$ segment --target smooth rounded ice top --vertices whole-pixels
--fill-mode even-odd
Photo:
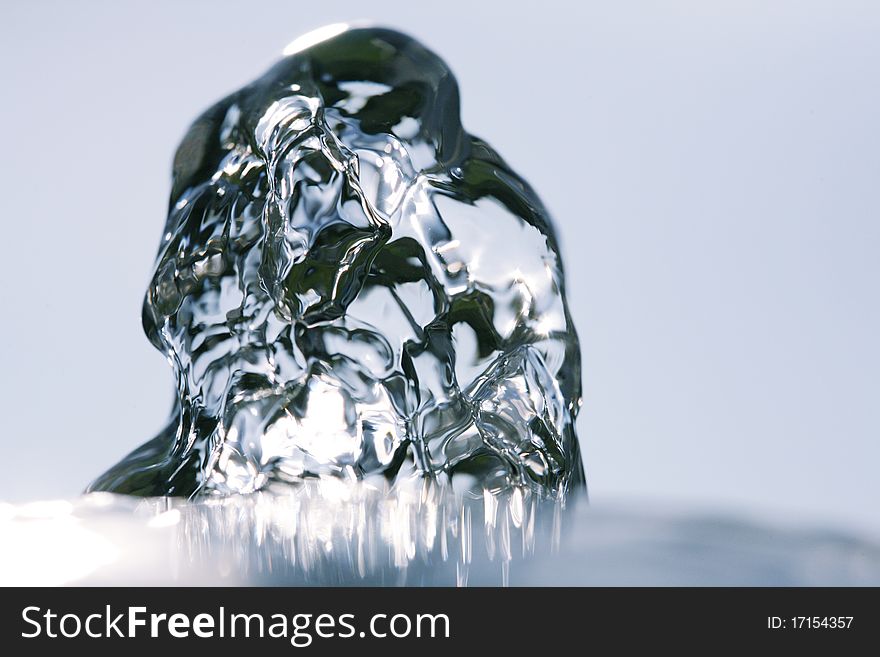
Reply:
[[[467,146],[460,123],[460,106],[458,86],[454,76],[443,60],[411,37],[391,29],[375,27],[354,27],[338,24],[326,33],[322,28],[308,34],[323,37],[305,47],[296,49],[281,60],[259,79],[214,105],[196,120],[181,144],[175,157],[172,202],[184,191],[215,171],[217,165],[225,154],[218,137],[231,106],[240,110],[246,132],[253,132],[271,104],[296,92],[320,97],[323,105],[340,108],[343,113],[356,116],[363,131],[369,134],[390,133],[408,143],[417,137],[432,148],[435,161],[442,164],[459,157]],[[343,105],[354,93],[369,91],[371,85],[374,92],[357,111]],[[414,120],[418,125],[417,130],[407,129]],[[395,130],[406,119],[403,129]]]

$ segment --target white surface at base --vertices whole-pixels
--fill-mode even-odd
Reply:
[[[723,515],[651,511],[636,507],[600,510],[579,502],[563,510],[552,504],[512,498],[473,499],[462,505],[461,499],[408,492],[357,494],[337,490],[335,495],[258,495],[190,503],[95,494],[72,500],[0,506],[0,585],[410,585],[535,585],[574,586],[685,585],[770,586],[833,585],[880,585],[880,545],[874,540],[835,530],[789,526],[781,528]]]

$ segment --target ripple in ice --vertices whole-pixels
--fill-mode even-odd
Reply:
[[[317,479],[357,481],[376,474],[391,482],[425,478],[443,485],[496,492],[514,487],[556,497],[585,483],[574,425],[581,398],[579,344],[565,301],[563,269],[550,217],[536,194],[487,143],[465,132],[460,123],[458,86],[443,60],[409,37],[388,29],[340,27],[296,41],[283,59],[262,77],[213,106],[195,121],[176,153],[169,213],[142,315],[147,336],[174,366],[178,398],[167,428],[92,483],[90,489],[146,496],[246,493]]]

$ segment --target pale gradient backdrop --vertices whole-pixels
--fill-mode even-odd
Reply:
[[[74,2],[4,2],[0,24],[2,248],[0,260],[0,412],[4,461],[0,498],[9,501],[75,495],[103,469],[155,434],[171,402],[171,370],[141,334],[140,305],[165,217],[171,155],[192,118],[213,102],[263,72],[295,36],[324,24],[364,17],[412,33],[447,59],[461,81],[465,127],[488,140],[534,185],[552,211],[563,240],[571,304],[582,341],[586,398],[579,427],[594,506],[631,500],[680,503],[880,531],[880,304],[880,4],[854,1],[478,2]]]

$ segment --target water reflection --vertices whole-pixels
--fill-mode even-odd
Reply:
[[[527,492],[467,494],[424,484],[390,488],[378,481],[353,484],[330,480],[243,496],[204,498],[191,502],[168,498],[139,498],[99,493],[69,501],[0,507],[0,585],[108,584],[113,585],[187,584],[200,585],[634,585],[880,585],[880,547],[876,540],[829,529],[779,526],[725,515],[661,512],[635,507],[601,511],[574,500],[546,500]]]

